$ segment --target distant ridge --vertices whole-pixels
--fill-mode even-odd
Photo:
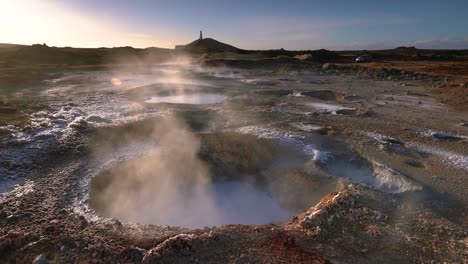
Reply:
[[[100,48],[82,48],[60,47],[50,47],[44,44],[35,44],[30,46],[10,44],[0,44],[0,65],[36,65],[40,64],[83,65],[93,65],[119,63],[139,63],[144,62],[153,63],[167,60],[173,51],[169,49],[157,48],[153,47],[144,49],[138,49],[130,47]]]
[[[401,46],[394,49],[397,50],[405,51],[403,50],[408,51],[414,51],[418,50],[416,47],[412,46],[409,47],[405,46]]]
[[[27,45],[16,44],[4,43],[0,43],[0,48],[13,48],[25,46]]]
[[[239,48],[223,43],[211,38],[205,38],[203,39],[198,39],[182,47],[181,49],[186,51],[195,52],[235,52],[240,50]]]

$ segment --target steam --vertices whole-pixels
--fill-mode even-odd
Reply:
[[[214,182],[213,179],[223,175],[210,175],[209,165],[199,159],[200,141],[181,120],[170,117],[165,119],[156,121],[146,120],[143,131],[123,128],[106,130],[105,141],[100,143],[94,154],[111,153],[116,144],[128,143],[133,145],[132,140],[144,140],[149,147],[153,141],[158,143],[139,157],[124,161],[93,179],[90,201],[93,208],[105,216],[138,223],[177,226],[192,228],[207,226],[230,224],[261,224],[285,220],[293,214],[279,205],[281,197],[275,193],[277,199],[254,187],[251,183],[240,181],[222,181]],[[121,64],[109,78],[109,82],[117,90],[143,103],[159,102],[163,100],[174,99],[183,103],[190,101],[205,101],[209,99],[225,99],[217,94],[212,98],[205,97],[216,87],[208,87],[209,83],[199,78],[200,75],[230,78],[236,78],[239,74],[225,69],[208,68],[192,63],[192,58],[180,57],[172,62],[148,68],[144,62],[134,68],[127,68],[124,57]],[[249,117],[236,118],[229,115],[228,120],[245,120]],[[134,78],[135,75],[144,75],[148,78]],[[203,98],[198,98],[196,93],[203,94]],[[232,116],[234,111],[229,111]]]
[[[198,223],[208,221],[207,217],[213,214],[215,207],[211,198],[210,183],[207,167],[196,157],[199,146],[199,141],[183,127],[181,123],[175,120],[167,120],[163,125],[168,133],[162,133],[158,147],[150,151],[148,155],[142,158],[126,163],[116,171],[111,172],[114,178],[102,196],[104,200],[99,202],[108,207],[104,210],[110,215],[117,218],[136,222],[166,224],[173,223],[177,225],[186,226],[194,222]]]
[[[187,129],[181,121],[173,118],[169,118],[156,124],[155,132],[149,136],[157,139],[158,145],[142,157],[127,161],[111,170],[103,178],[94,180],[99,181],[91,199],[97,209],[108,216],[132,222],[151,224],[183,226],[190,228],[226,224],[253,224],[284,220],[289,216],[289,212],[279,207],[275,201],[265,193],[257,190],[249,184],[240,182],[212,182],[207,164],[199,159],[198,154],[200,143],[199,139]]]

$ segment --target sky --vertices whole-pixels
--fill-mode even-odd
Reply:
[[[390,1],[372,0],[238,0],[234,1],[222,0],[71,0],[0,0],[0,43],[30,44],[45,43],[50,46],[101,47],[131,46],[140,48],[153,47],[173,48],[177,44],[186,44],[198,38],[199,30],[203,30],[205,36],[245,49],[318,49],[322,48],[334,50],[355,49],[375,49],[394,48],[398,46],[415,46],[419,48],[454,49],[468,49],[468,0],[394,0]]]

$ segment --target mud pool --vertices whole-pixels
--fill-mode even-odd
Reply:
[[[285,171],[300,168],[307,160],[306,156],[294,146],[280,143],[276,140],[259,139],[254,136],[235,133],[204,133],[197,136],[183,133],[175,137],[171,135],[176,131],[164,131],[171,134],[170,138],[156,136],[156,147],[139,157],[119,162],[102,173],[94,177],[91,184],[90,203],[99,212],[106,216],[123,220],[147,224],[172,225],[194,228],[232,224],[259,224],[285,221],[300,209],[305,209],[304,205],[310,202],[311,197],[297,186],[293,184],[289,185],[289,192],[298,193],[293,200],[290,194],[279,192],[278,180],[269,176],[274,174],[279,175],[279,170]]]

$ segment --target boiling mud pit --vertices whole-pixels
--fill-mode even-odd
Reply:
[[[287,188],[289,193],[281,193],[278,188],[279,180],[266,175],[278,174],[279,170],[291,170],[301,165],[306,159],[305,155],[291,146],[281,144],[275,140],[259,139],[254,136],[235,133],[213,133],[193,135],[186,132],[171,132],[171,139],[164,138],[155,149],[138,157],[120,163],[93,178],[90,197],[91,205],[99,212],[106,216],[128,221],[148,224],[171,225],[194,228],[206,226],[215,226],[227,224],[256,224],[285,221],[300,209],[304,210],[310,201],[304,200],[307,194],[302,186],[295,186],[292,182]],[[310,185],[315,183],[304,175],[302,180]],[[290,194],[295,192],[296,201],[289,199]]]
[[[3,97],[8,102],[21,99],[23,110],[13,111],[0,128],[0,263],[30,263],[40,255],[55,263],[93,262],[108,263],[327,263],[427,263],[434,262],[462,263],[466,258],[466,210],[468,205],[467,130],[458,124],[467,122],[466,115],[437,101],[426,88],[428,84],[420,80],[404,82],[363,80],[344,76],[321,75],[316,65],[306,64],[296,69],[290,65],[269,70],[252,68],[247,69],[212,68],[194,63],[181,65],[160,65],[135,69],[122,68],[108,69],[71,69],[49,75],[38,86],[16,91]],[[410,92],[417,102],[403,100]]]
[[[101,173],[93,177],[91,183],[90,204],[101,216],[117,218],[126,221],[147,224],[167,225],[194,228],[232,224],[254,224],[277,223],[284,221],[296,214],[302,212],[321,197],[335,188],[339,180],[361,183],[389,193],[397,193],[421,190],[421,186],[391,168],[367,160],[354,152],[341,142],[327,138],[319,134],[304,136],[292,134],[285,136],[281,132],[270,129],[268,134],[260,127],[245,127],[236,132],[197,133],[189,130],[181,121],[169,119],[143,123],[142,128],[154,122],[156,132],[141,136],[148,141],[156,140],[153,147],[137,156],[115,162]],[[193,118],[200,117],[198,112],[184,115],[190,124]],[[128,137],[125,133],[120,132],[114,135],[118,138]]]

